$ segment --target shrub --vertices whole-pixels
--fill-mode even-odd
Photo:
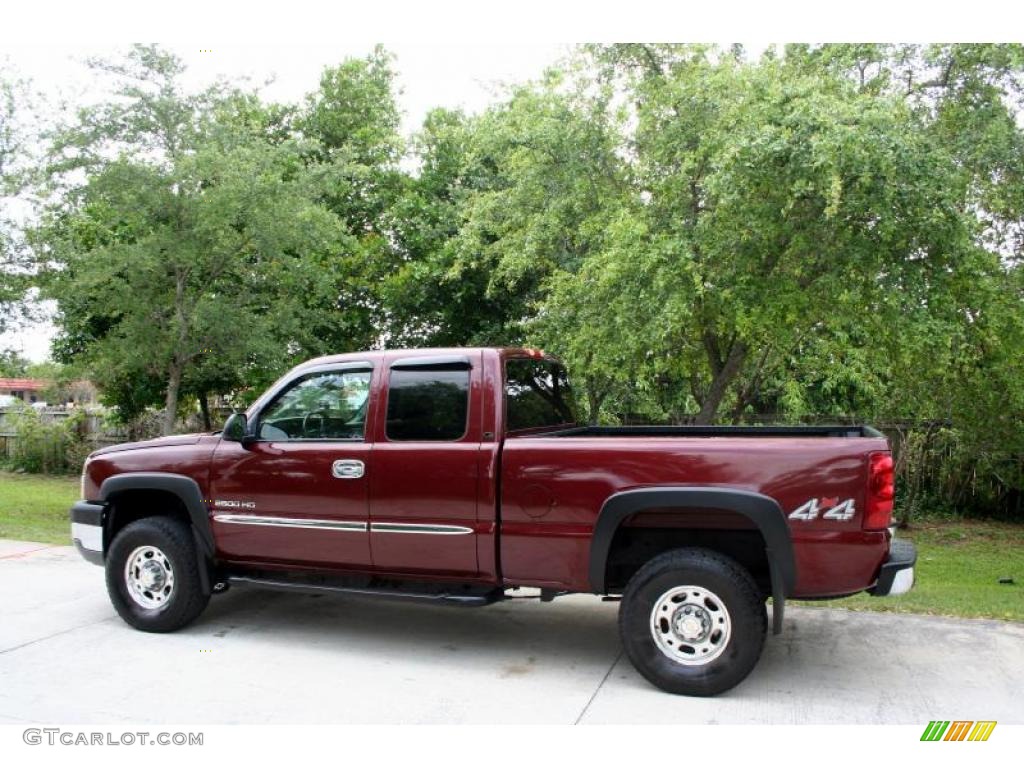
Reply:
[[[73,473],[79,470],[89,449],[82,435],[83,412],[79,412],[65,419],[46,420],[36,409],[25,406],[16,407],[8,412],[15,436],[9,462],[12,469],[33,473]]]
[[[897,519],[902,525],[921,517],[977,517],[1024,521],[1024,457],[1015,451],[1012,446],[993,445],[970,431],[941,423],[922,423],[911,426],[883,426],[893,446],[897,469]]]

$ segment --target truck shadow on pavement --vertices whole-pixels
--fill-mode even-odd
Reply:
[[[410,654],[437,661],[459,656],[459,663],[495,664],[509,659],[508,675],[527,674],[539,665],[539,659],[583,667],[607,667],[620,651],[617,623],[618,603],[604,603],[594,596],[573,596],[542,604],[537,600],[515,599],[476,609],[370,597],[287,593],[243,587],[214,598],[201,618],[184,632],[226,641],[236,637],[257,638],[287,647],[292,642],[304,648],[331,649],[360,654],[369,659],[408,658]]]

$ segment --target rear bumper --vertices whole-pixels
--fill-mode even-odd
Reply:
[[[96,504],[86,501],[79,501],[74,504],[70,510],[71,530],[71,537],[78,552],[88,561],[97,565],[103,565],[104,561],[103,542],[103,521],[105,506],[101,504]]]
[[[873,595],[879,597],[903,594],[910,591],[914,583],[914,567],[916,563],[917,555],[916,548],[912,542],[906,540],[893,538],[891,542],[888,557],[881,567],[876,583],[869,591]]]

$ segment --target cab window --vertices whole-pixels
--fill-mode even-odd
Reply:
[[[386,437],[393,441],[455,441],[465,436],[467,425],[470,370],[464,366],[451,367],[396,369],[391,370],[387,408]]]
[[[527,358],[507,359],[505,366],[506,378],[505,390],[507,429],[513,431],[575,424],[574,400],[566,371],[562,365],[550,360]]]
[[[363,438],[369,398],[371,371],[329,371],[310,374],[300,379],[276,398],[261,414],[258,435],[261,440],[279,441],[294,440],[354,440]]]

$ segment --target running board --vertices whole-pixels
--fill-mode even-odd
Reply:
[[[443,592],[414,592],[384,587],[364,587],[336,585],[269,579],[246,576],[229,576],[228,581],[232,584],[250,585],[269,589],[292,592],[323,594],[345,594],[380,597],[393,599],[473,607],[485,606],[503,599],[505,594],[497,589],[483,593],[462,595]]]

